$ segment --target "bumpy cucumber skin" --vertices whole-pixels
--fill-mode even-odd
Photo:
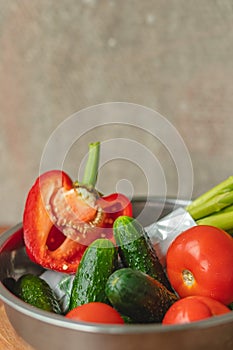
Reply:
[[[124,268],[115,271],[109,278],[106,284],[106,294],[111,304],[115,308],[121,313],[129,317],[133,323],[156,323],[161,322],[167,310],[174,302],[178,300],[177,296],[173,293],[169,291],[159,282],[143,272],[129,268]]]
[[[21,299],[27,303],[31,304],[31,305],[46,311],[52,312],[56,313],[61,314],[61,309],[58,301],[53,291],[50,287],[47,282],[38,276],[29,273],[20,277],[16,282],[14,288],[14,293]]]
[[[118,247],[119,254],[124,266],[129,267],[133,269],[141,271],[147,274],[156,279],[164,285],[168,290],[173,291],[169,281],[159,260],[151,242],[146,232],[141,224],[135,219],[131,217],[125,216],[119,216],[115,221],[113,227],[114,236],[116,243]]]
[[[99,238],[92,242],[83,255],[78,268],[73,282],[70,301],[69,309],[71,310],[76,307],[83,304],[96,301],[100,302],[109,303],[105,293],[105,285],[108,279],[111,274],[115,269],[117,265],[117,251],[115,246],[110,240],[106,239]]]

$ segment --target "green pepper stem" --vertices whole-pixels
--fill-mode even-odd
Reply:
[[[94,143],[90,143],[89,145],[89,149],[87,162],[84,170],[84,174],[82,182],[82,184],[89,186],[95,187],[97,179],[98,173],[99,164],[100,146],[100,142],[96,142]]]
[[[185,208],[193,218],[194,220],[198,220],[212,214],[220,211],[224,208],[233,204],[233,176],[230,176],[229,178],[216,186],[207,192],[200,196],[189,205]]]

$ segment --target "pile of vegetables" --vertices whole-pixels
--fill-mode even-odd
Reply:
[[[150,238],[145,229],[133,215],[132,206],[128,198],[120,193],[104,196],[97,191],[95,187],[97,178],[100,143],[94,143],[89,145],[89,155],[83,180],[73,182],[67,174],[57,170],[46,172],[39,177],[29,192],[25,206],[23,224],[25,245],[29,258],[46,269],[72,277],[68,309],[62,309],[56,294],[47,282],[38,276],[24,275],[14,284],[13,292],[24,301],[48,311],[59,313],[70,319],[87,322],[120,324],[129,323],[163,323],[164,325],[176,323],[186,323],[229,312],[233,299],[233,239],[231,235],[233,228],[233,176],[202,195],[185,208],[195,221],[197,225],[182,232],[171,243],[166,254],[166,268],[161,264]]]

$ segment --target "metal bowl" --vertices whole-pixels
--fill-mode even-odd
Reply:
[[[12,277],[16,278],[26,272],[32,272],[38,274],[42,273],[42,268],[30,261],[25,252],[22,225],[18,225],[0,236],[0,296],[4,304],[9,319],[16,331],[22,338],[36,349],[41,350],[51,349],[62,350],[72,350],[76,349],[83,350],[101,350],[105,349],[112,350],[133,350],[137,349],[152,350],[158,349],[169,350],[193,349],[198,350],[210,348],[212,350],[233,349],[233,312],[220,316],[216,316],[205,320],[184,325],[178,325],[164,326],[160,324],[134,325],[100,325],[74,322],[66,319],[62,316],[42,311],[31,306],[18,299],[1,282],[6,278]],[[155,219],[168,213],[178,206],[184,206],[188,202],[169,199],[165,201],[159,198],[138,198],[133,201],[134,214],[144,226],[151,224]]]

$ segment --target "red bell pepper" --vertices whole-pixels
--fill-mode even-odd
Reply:
[[[100,195],[94,187],[96,182],[99,157],[99,143],[89,144],[89,155],[82,183],[74,182],[71,179],[66,173],[60,170],[54,170],[46,172],[38,177],[28,194],[25,206],[23,218],[23,223],[24,241],[28,255],[32,260],[46,268],[67,273],[75,273],[81,258],[87,246],[94,240],[99,237],[105,237],[113,240],[112,227],[117,216],[124,215],[132,216],[132,205],[128,198],[122,194],[118,193],[114,193],[105,197]]]

